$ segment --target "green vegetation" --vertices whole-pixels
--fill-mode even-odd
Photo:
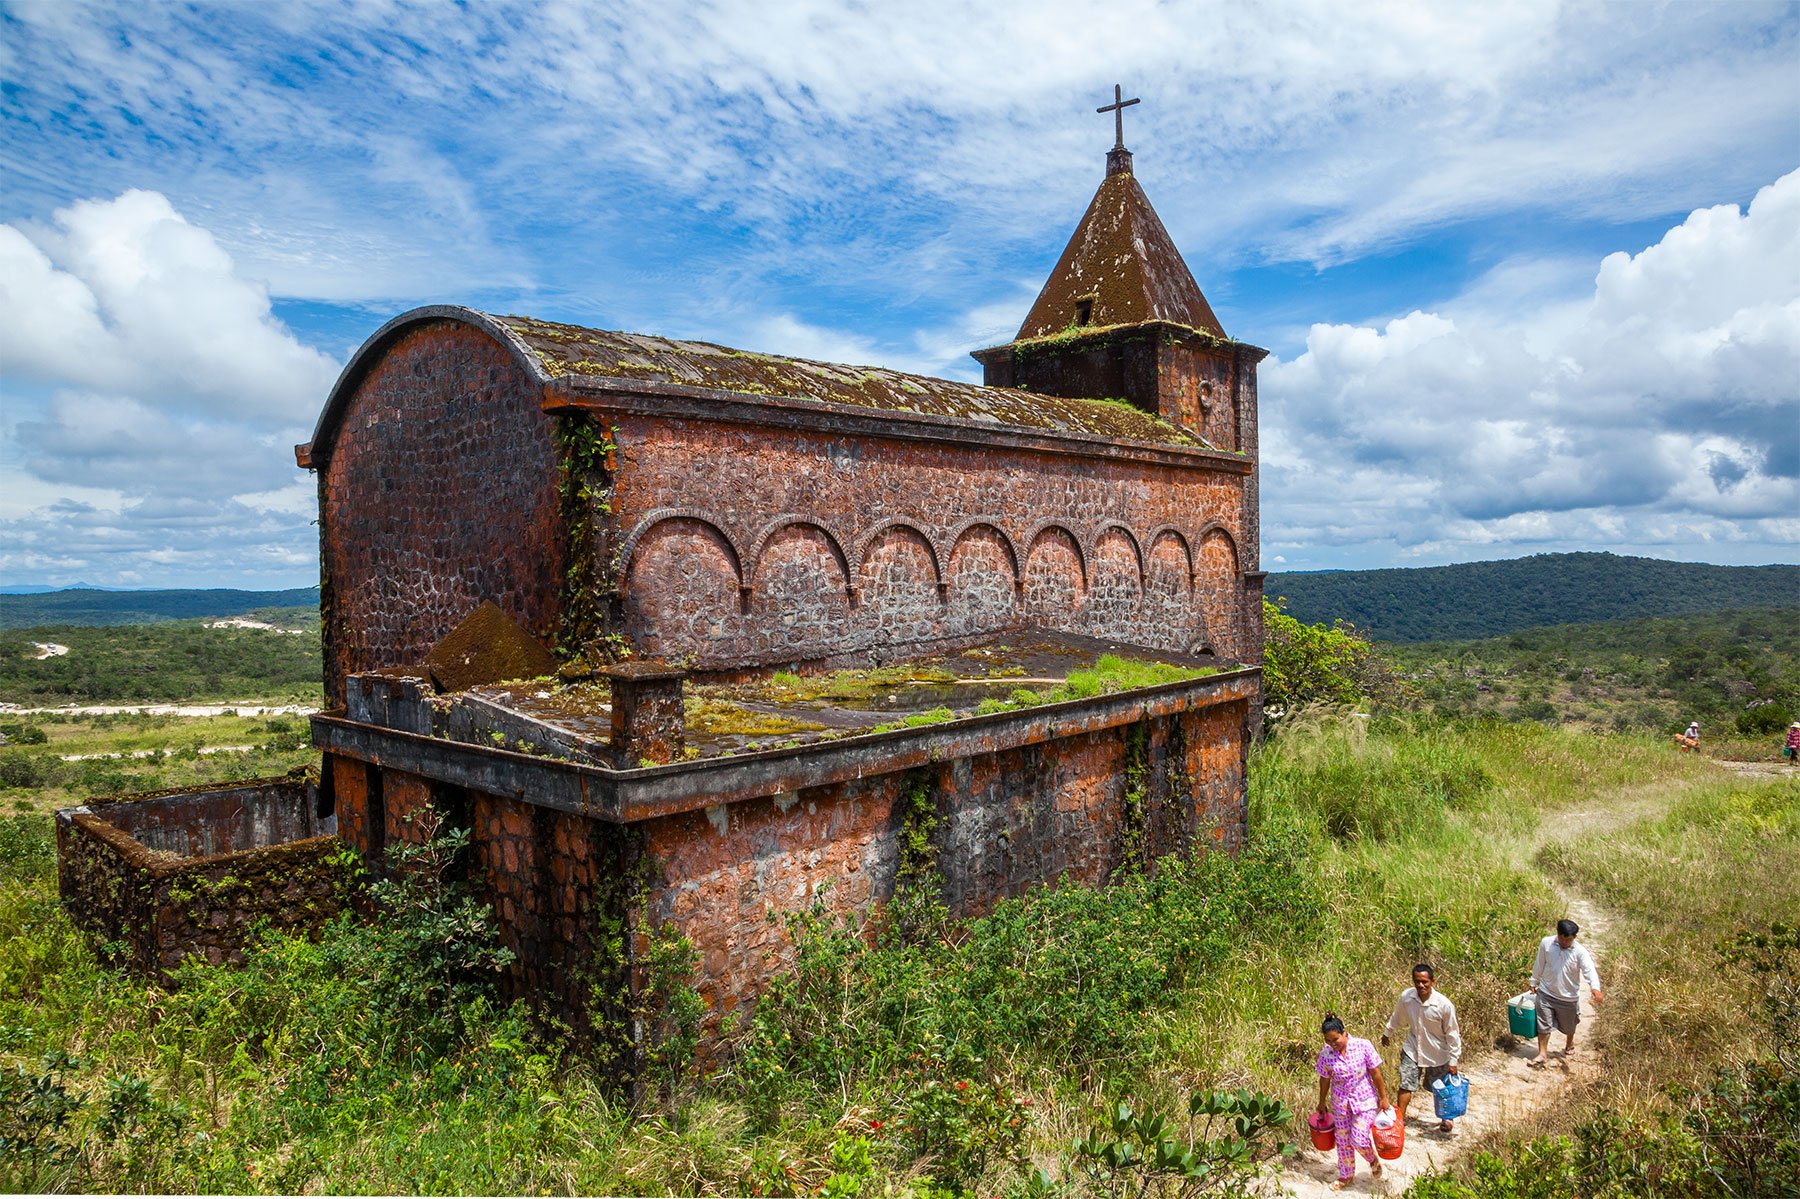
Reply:
[[[48,807],[97,792],[277,773],[310,758],[302,718],[0,717],[0,798],[30,813],[0,818],[0,1185],[18,1191],[746,1194],[887,1196],[1237,1194],[1298,1132],[1291,1114],[1310,1109],[1319,1012],[1337,1010],[1358,1034],[1373,1034],[1414,960],[1431,960],[1461,1009],[1468,1044],[1492,1044],[1537,936],[1563,911],[1557,888],[1576,889],[1609,913],[1607,1069],[1598,1083],[1417,1186],[1426,1198],[1749,1195],[1793,1182],[1800,1089],[1792,1047],[1800,945],[1782,922],[1799,906],[1800,782],[1736,778],[1614,718],[1634,697],[1581,722],[1528,719],[1510,689],[1504,707],[1457,707],[1441,663],[1494,684],[1538,679],[1619,692],[1641,677],[1647,704],[1789,685],[1798,657],[1791,612],[1674,621],[1694,654],[1671,653],[1666,623],[1543,630],[1476,645],[1397,650],[1401,688],[1349,630],[1286,629],[1290,660],[1271,653],[1272,682],[1303,680],[1277,735],[1252,753],[1249,842],[1237,857],[1205,852],[1119,870],[1110,887],[1035,888],[976,919],[951,919],[937,892],[930,789],[907,791],[901,899],[868,923],[830,918],[822,906],[789,919],[795,962],[714,1057],[694,1066],[693,950],[677,939],[653,937],[658,977],[637,1018],[660,1030],[648,1054],[654,1085],[635,1101],[615,1087],[613,1066],[495,999],[489,982],[503,952],[462,882],[460,834],[448,830],[376,896],[386,915],[370,925],[346,916],[318,941],[273,937],[239,969],[190,965],[168,989],[107,970],[58,908]],[[1044,694],[1022,687],[988,704],[1029,704],[1186,678],[1158,665],[1111,657]],[[169,757],[63,762],[63,755],[157,750],[183,744]],[[786,675],[775,687],[828,691],[851,680]],[[250,754],[192,754],[193,741],[261,746]],[[855,680],[860,693],[919,680],[908,674]],[[1366,717],[1320,701],[1349,698],[1377,701]]]
[[[1305,624],[1288,615],[1279,602],[1263,600],[1265,635],[1263,697],[1266,710],[1277,716],[1313,705],[1361,706],[1373,702],[1391,702],[1399,697],[1399,688],[1385,664],[1368,641],[1340,620],[1330,626]]]
[[[1286,598],[1289,611],[1299,620],[1314,623],[1342,619],[1374,638],[1394,642],[1485,638],[1537,626],[1706,612],[1755,607],[1794,607],[1800,594],[1800,566],[1728,567],[1670,562],[1602,553],[1575,553],[1427,568],[1276,574],[1266,580],[1266,593]]]
[[[1040,691],[1017,687],[1007,698],[991,697],[981,700],[975,710],[976,715],[990,715],[1044,704],[1091,698],[1105,694],[1196,679],[1219,672],[1213,668],[1200,668],[1101,654],[1092,668],[1070,671],[1058,686]],[[967,714],[941,706],[876,726],[870,731],[879,733],[946,722]]]
[[[1294,1132],[1270,1105],[1306,1110],[1317,1012],[1329,1007],[1371,1030],[1415,957],[1432,959],[1460,1002],[1472,1044],[1503,1032],[1500,1005],[1543,926],[1560,914],[1549,880],[1571,878],[1620,908],[1671,913],[1684,938],[1661,950],[1650,937],[1617,941],[1656,956],[1608,968],[1677,979],[1676,1012],[1712,991],[1707,910],[1747,924],[1800,900],[1789,877],[1723,903],[1741,869],[1800,851],[1796,788],[1711,781],[1716,768],[1653,741],[1597,737],[1532,724],[1444,726],[1311,713],[1301,714],[1254,757],[1251,842],[1241,856],[1175,857],[1105,888],[1037,889],[976,920],[950,920],[925,879],[910,885],[904,919],[861,927],[812,911],[791,920],[797,959],[704,1077],[676,1070],[636,1107],[608,1087],[606,1070],[475,990],[397,1018],[411,991],[384,992],[403,958],[406,978],[456,980],[457,970],[419,969],[420,928],[459,909],[431,903],[377,931],[345,921],[318,943],[275,939],[243,969],[188,967],[174,992],[104,971],[56,908],[47,821],[27,816],[5,823],[0,888],[0,1060],[23,1103],[4,1136],[33,1147],[7,1160],[9,1189],[834,1194],[1124,1194],[1154,1175],[1173,1185],[1216,1144],[1205,1108],[1260,1103],[1243,1168],[1265,1163]],[[1686,792],[1667,823],[1530,856],[1537,821],[1621,787]],[[1645,1009],[1683,1039],[1664,1065],[1639,1061],[1629,1119],[1662,1119],[1671,1109],[1653,1086],[1755,1043],[1755,1033]],[[1669,853],[1692,869],[1659,872]]]
[[[300,634],[262,629],[206,628],[201,620],[185,620],[115,627],[63,625],[0,632],[0,701],[26,706],[267,700],[317,704],[321,696],[321,649],[315,614],[284,627],[305,630]],[[67,653],[40,657],[44,643],[66,647]]]
[[[1800,907],[1800,882],[1778,863],[1800,860],[1800,788],[1792,781],[1755,788],[1717,781],[1694,788],[1625,836],[1602,831],[1544,849],[1539,862],[1552,876],[1570,880],[1605,906],[1622,925],[1611,934],[1632,985],[1614,988],[1614,1026],[1625,1031],[1607,1041],[1608,1067],[1593,1094],[1412,1190],[1424,1199],[1536,1199],[1777,1196],[1800,1193],[1800,1054],[1793,1035],[1800,1026],[1800,931],[1786,923]]]
[[[0,629],[21,629],[49,625],[116,626],[198,618],[253,616],[259,609],[303,609],[309,625],[316,622],[320,596],[318,588],[301,588],[273,591],[249,591],[229,589],[114,591],[80,588],[38,594],[0,595]]]
[[[1383,654],[1424,706],[1442,719],[1475,716],[1569,724],[1593,730],[1674,733],[1696,718],[1711,753],[1721,738],[1736,740],[1729,757],[1770,757],[1789,721],[1800,718],[1800,608],[1752,610],[1534,629],[1483,641],[1386,647]]]
[[[306,718],[298,715],[263,717],[222,716],[201,718],[125,714],[12,716],[0,713],[0,729],[10,744],[0,748],[0,805],[10,810],[47,812],[101,795],[230,782],[281,774],[301,765],[318,765]]]

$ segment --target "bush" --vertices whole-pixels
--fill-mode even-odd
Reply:
[[[899,1073],[939,1059],[985,1083],[984,1068],[1022,1056],[1063,1070],[1095,1061],[1142,1061],[1154,1041],[1149,1016],[1179,1003],[1181,987],[1195,972],[1225,961],[1253,935],[1298,943],[1316,934],[1322,905],[1298,834],[1275,831],[1234,858],[1218,853],[1167,856],[1150,871],[1101,888],[1067,885],[1003,901],[986,918],[937,924],[938,935],[906,937],[901,926],[932,929],[932,921],[891,919],[866,940],[862,927],[819,906],[788,919],[796,953],[789,971],[775,979],[758,1004],[733,1069],[756,1109],[770,1115],[782,1100],[805,1093],[841,1093],[858,1082],[885,1089]]]
[[[1265,639],[1263,669],[1263,700],[1272,715],[1290,713],[1312,705],[1354,707],[1366,705],[1395,706],[1409,698],[1408,689],[1366,638],[1340,619],[1331,625],[1307,625],[1286,614],[1280,601],[1264,600]]]
[[[1735,722],[1737,732],[1749,736],[1762,736],[1783,732],[1793,719],[1789,705],[1777,702],[1769,702],[1752,707],[1737,715]]]
[[[20,751],[0,752],[0,786],[28,789],[35,789],[43,786],[50,780],[52,773],[44,759],[39,755]]]

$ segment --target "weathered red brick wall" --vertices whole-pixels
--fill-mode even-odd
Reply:
[[[1158,384],[1165,419],[1198,433],[1209,445],[1225,450],[1244,451],[1240,433],[1235,360],[1230,354],[1189,345],[1160,345],[1157,358]]]
[[[378,860],[382,851],[386,817],[382,817],[382,837],[372,836],[371,817],[380,813],[371,813],[370,782],[377,769],[351,758],[327,754],[323,772],[330,781],[338,824],[338,836],[366,859]]]
[[[947,905],[956,916],[982,915],[1001,899],[1058,879],[1093,884],[1105,881],[1133,852],[1144,862],[1198,840],[1235,850],[1242,842],[1245,700],[1170,717],[943,764],[921,774],[892,774],[661,818],[641,825],[650,883],[646,901],[647,924],[671,921],[701,954],[701,986],[717,1017],[749,1000],[783,964],[790,945],[781,915],[803,911],[816,901],[838,915],[867,914],[891,896],[900,859],[907,787],[923,780],[936,813],[933,837]],[[1135,782],[1142,791],[1128,803],[1128,788]]]
[[[488,598],[547,642],[553,642],[564,568],[558,509],[558,474],[550,420],[541,410],[539,389],[506,349],[483,332],[457,322],[440,320],[403,331],[358,386],[347,407],[322,475],[321,543],[329,696],[342,703],[342,681],[348,673],[419,662],[432,645]]]
[[[699,668],[809,661],[877,651],[889,660],[1033,623],[1158,648],[1244,656],[1253,638],[1244,621],[1238,547],[1245,521],[1245,475],[970,446],[762,431],[740,426],[628,417],[609,423],[619,447],[611,504],[626,633],[642,655],[690,660]]]
[[[268,781],[214,790],[197,789],[164,797],[123,799],[57,814],[60,899],[74,922],[117,950],[126,964],[146,973],[164,975],[190,956],[213,963],[239,962],[255,928],[315,930],[341,910],[345,897],[336,837],[318,834],[311,812],[312,788]],[[257,835],[300,834],[282,843],[257,845]],[[217,852],[184,852],[228,845]]]

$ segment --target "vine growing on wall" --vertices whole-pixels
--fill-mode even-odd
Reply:
[[[611,515],[611,498],[617,451],[616,430],[583,413],[558,417],[553,435],[559,460],[559,516],[567,538],[557,651],[565,660],[586,656],[606,662],[624,656],[617,636],[609,636],[607,595],[613,586],[600,542],[599,521]]]
[[[929,772],[920,769],[904,776],[898,807],[900,819],[898,834],[899,859],[895,876],[895,891],[889,907],[890,927],[904,940],[916,940],[944,926],[950,917],[942,901],[943,878],[939,867],[939,850],[936,836],[940,821]]]
[[[1118,874],[1138,873],[1147,867],[1146,811],[1149,797],[1148,720],[1141,720],[1125,728],[1125,752],[1119,835],[1120,855]]]
[[[591,909],[598,914],[591,929],[587,959],[580,971],[583,993],[579,1010],[596,1064],[617,1085],[629,1087],[641,1095],[652,1086],[666,1103],[694,1067],[706,1003],[693,984],[700,959],[690,940],[667,920],[638,932],[648,921],[646,898],[654,866],[634,834],[609,846],[594,844],[596,896]]]

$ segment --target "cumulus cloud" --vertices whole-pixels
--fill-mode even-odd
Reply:
[[[188,223],[162,194],[133,190],[111,200],[85,200],[56,211],[52,228],[0,226],[0,351],[13,377],[33,378],[207,410],[220,416],[267,425],[291,425],[306,421],[336,374],[336,363],[300,343],[272,316],[267,290],[237,273],[232,261],[209,232]]]
[[[1376,327],[1316,325],[1302,354],[1263,369],[1266,528],[1279,546],[1313,546],[1312,558],[1329,561],[1331,548],[1385,542],[1418,554],[1435,554],[1445,545],[1496,542],[1683,546],[1735,540],[1778,546],[1800,539],[1800,224],[1800,170],[1760,190],[1746,211],[1730,205],[1700,209],[1639,254],[1612,253],[1601,262],[1586,302],[1558,309],[1558,327],[1549,331],[1527,311],[1508,321],[1484,306],[1464,320],[1418,311]]]
[[[0,578],[32,576],[116,583],[205,565],[217,579],[252,577],[259,568],[287,570],[311,553],[310,512],[291,499],[300,484],[291,449],[315,416],[338,369],[327,356],[302,344],[273,315],[265,287],[243,276],[209,231],[191,224],[160,194],[133,190],[110,200],[83,201],[58,210],[50,227],[0,225],[0,358],[4,358],[7,425],[0,437],[0,476],[10,497],[0,538]]]

